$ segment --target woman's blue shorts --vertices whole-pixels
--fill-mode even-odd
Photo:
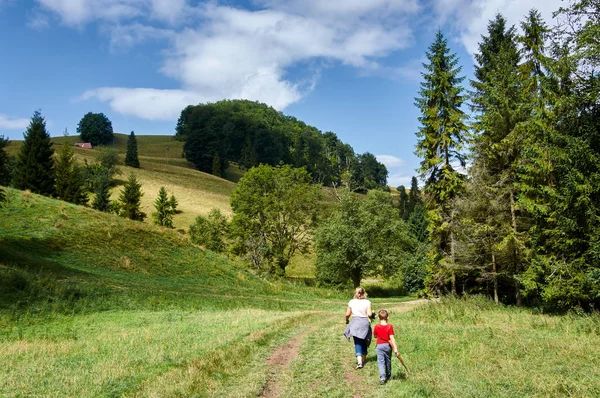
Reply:
[[[355,337],[353,337],[355,348],[356,355],[367,355],[367,352],[368,348],[366,339],[362,339]]]

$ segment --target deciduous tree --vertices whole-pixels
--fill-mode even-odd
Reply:
[[[266,165],[262,165],[249,170],[239,182],[231,197],[231,205],[234,212],[232,226],[238,239],[238,249],[243,252],[247,249],[246,242],[260,236],[268,247],[268,258],[273,270],[284,275],[285,269],[293,255],[298,252],[307,253],[311,240],[311,235],[318,208],[318,201],[321,195],[319,186],[312,184],[310,176],[305,169],[297,169],[287,165],[274,167]]]
[[[96,113],[88,112],[80,121],[77,128],[77,131],[82,141],[91,143],[93,146],[104,145],[111,143],[113,138],[113,130],[111,121],[102,113]]]

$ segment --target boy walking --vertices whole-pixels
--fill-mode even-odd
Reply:
[[[381,324],[376,325],[373,331],[373,335],[376,339],[376,349],[378,366],[380,377],[380,384],[383,385],[391,378],[391,358],[392,348],[395,355],[398,356],[398,350],[394,335],[394,329],[392,325],[388,323],[388,312],[385,310],[381,310],[377,313]]]

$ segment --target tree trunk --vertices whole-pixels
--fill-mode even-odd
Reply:
[[[453,219],[451,220],[450,233],[450,240],[451,262],[451,282],[452,286],[451,287],[453,296],[456,296],[457,292],[456,285],[455,259],[455,238],[453,228]]]
[[[515,278],[515,294],[516,306],[521,306],[522,304],[522,298],[520,288],[520,281]]]
[[[359,286],[360,286],[360,284],[362,277],[360,270],[354,270],[352,274],[352,280],[355,288]]]
[[[522,300],[520,289],[520,282],[516,278],[520,271],[518,253],[515,245],[514,254],[514,273],[513,277],[515,278],[515,301],[517,306],[521,306]],[[514,192],[513,187],[511,187],[510,192],[510,203],[511,217],[513,233],[516,239],[517,230],[516,213],[515,205]]]
[[[497,305],[499,303],[498,290],[498,289],[497,266],[495,254],[495,253],[492,249],[492,261],[493,281],[494,300]]]

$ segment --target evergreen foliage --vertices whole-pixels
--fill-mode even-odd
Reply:
[[[268,249],[265,257],[274,272],[283,275],[290,260],[295,253],[307,253],[311,242],[311,236],[318,209],[318,201],[321,196],[320,187],[312,183],[310,175],[305,169],[299,169],[286,165],[274,167],[266,165],[251,168],[238,183],[231,197],[231,204],[234,214],[232,221],[232,232],[237,240],[236,251],[241,254],[247,254],[253,245],[248,242],[263,242]]]
[[[138,149],[137,140],[134,132],[132,130],[128,138],[127,145],[125,160],[125,165],[130,167],[139,168],[140,164],[138,156]]]
[[[431,235],[437,252],[439,268],[433,270],[432,288],[443,289],[450,275],[452,292],[456,294],[455,255],[455,219],[452,209],[453,200],[462,192],[464,177],[455,166],[465,167],[465,155],[463,151],[467,138],[466,114],[460,109],[464,101],[462,82],[465,78],[459,76],[461,69],[456,55],[450,53],[447,41],[439,30],[435,39],[426,54],[428,62],[424,64],[426,71],[422,74],[423,78],[420,91],[415,103],[421,112],[420,122],[421,126],[417,134],[418,140],[415,153],[423,159],[420,166],[419,171],[425,183],[424,191],[427,205],[431,215]]]
[[[119,196],[119,214],[123,217],[133,220],[142,221],[146,218],[146,214],[141,211],[141,198],[143,194],[141,190],[141,184],[139,183],[135,174],[131,173]]]
[[[173,216],[175,213],[171,205],[171,203],[166,190],[164,187],[161,187],[158,196],[154,202],[154,206],[156,211],[152,214],[154,224],[166,227],[173,228]]]
[[[177,214],[178,212],[177,208],[179,203],[174,194],[172,194],[169,200],[170,205],[172,210],[174,214]]]
[[[62,145],[58,152],[58,156],[55,160],[55,170],[56,174],[55,187],[56,197],[62,200],[79,205],[86,205],[89,199],[87,193],[87,188],[83,169],[75,163],[73,146],[67,139]]]
[[[94,199],[92,203],[92,208],[104,212],[111,212],[113,208],[110,198],[110,194],[111,180],[110,172],[105,168],[100,168],[94,177],[93,188],[95,195]]]
[[[32,117],[29,125],[24,135],[24,140],[17,158],[16,168],[13,182],[15,187],[22,190],[28,189],[35,193],[50,196],[54,194],[55,178],[54,162],[52,157],[54,153],[49,134],[46,129],[46,123],[40,111],[35,111]]]
[[[409,202],[409,196],[406,191],[405,185],[401,185],[397,187],[397,189],[399,193],[399,213],[401,218],[406,220],[409,216],[410,214],[409,205],[408,200]]]
[[[94,146],[111,144],[113,137],[113,130],[111,121],[102,113],[95,113],[89,112],[83,116],[78,125],[77,130],[82,142],[89,142]]]
[[[10,142],[7,138],[0,134],[0,185],[7,186],[10,182],[11,178],[9,168],[9,162],[10,160],[8,155],[5,150]]]
[[[417,206],[423,205],[423,201],[420,190],[418,185],[418,181],[416,176],[411,177],[411,185],[410,190],[408,195],[407,212],[409,217],[412,214]]]

